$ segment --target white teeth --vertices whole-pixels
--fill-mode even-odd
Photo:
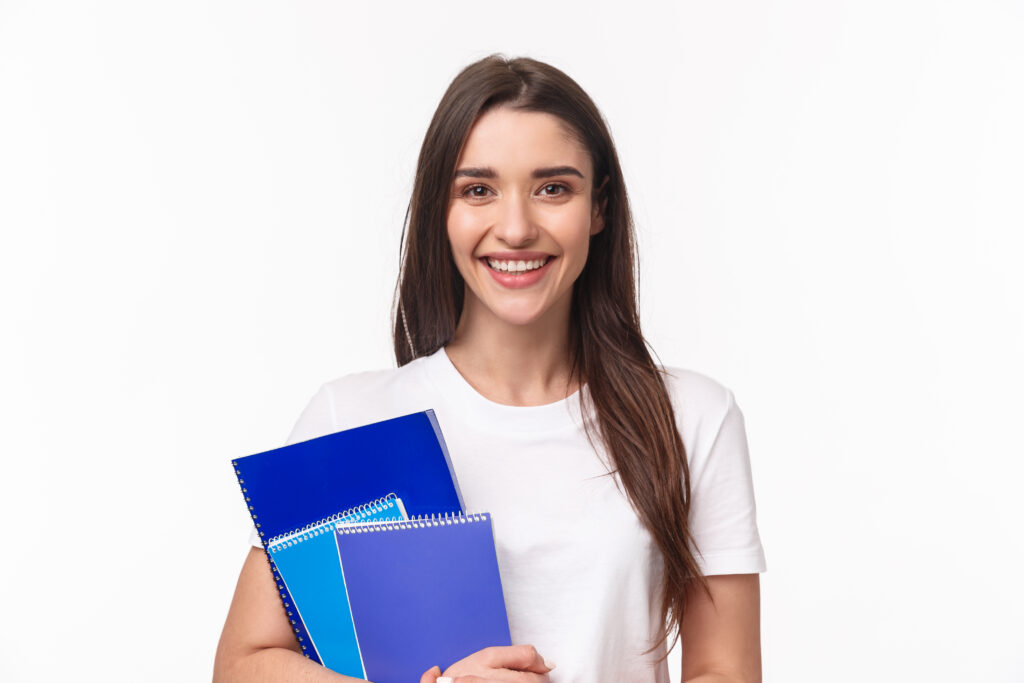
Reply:
[[[541,267],[547,262],[548,258],[536,259],[538,260],[525,261],[521,260],[517,261],[500,261],[492,259],[488,259],[488,263],[492,269],[504,272],[523,272],[536,269]]]

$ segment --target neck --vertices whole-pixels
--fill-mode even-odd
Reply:
[[[490,400],[507,405],[527,406],[548,404],[564,399],[578,389],[578,381],[569,377],[569,301],[567,296],[565,305],[554,307],[542,318],[523,325],[513,324],[498,318],[475,300],[467,299],[453,338],[444,349],[453,365],[476,390]]]

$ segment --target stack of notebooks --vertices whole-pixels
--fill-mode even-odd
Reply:
[[[466,514],[442,433],[432,409],[303,441],[232,461],[246,505],[263,542],[285,611],[306,656],[341,674],[382,683],[415,681],[434,664],[443,668],[484,647],[511,644],[489,514]]]

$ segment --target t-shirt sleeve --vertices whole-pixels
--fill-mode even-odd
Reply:
[[[296,443],[332,433],[335,429],[334,408],[329,390],[326,385],[322,385],[314,395],[300,415],[284,445]],[[250,544],[257,547],[262,547],[261,539],[254,525],[250,534]]]
[[[691,490],[690,527],[696,546],[694,557],[705,575],[766,572],[766,560],[758,529],[753,481],[744,417],[731,390],[720,386],[716,402],[719,406],[700,427],[690,464]]]

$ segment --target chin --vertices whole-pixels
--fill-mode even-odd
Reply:
[[[545,310],[530,310],[526,311],[522,310],[491,309],[491,313],[497,318],[508,325],[524,326],[536,323],[544,317]]]
[[[509,325],[516,326],[528,326],[540,320],[540,316],[520,316],[496,315],[503,322]]]

